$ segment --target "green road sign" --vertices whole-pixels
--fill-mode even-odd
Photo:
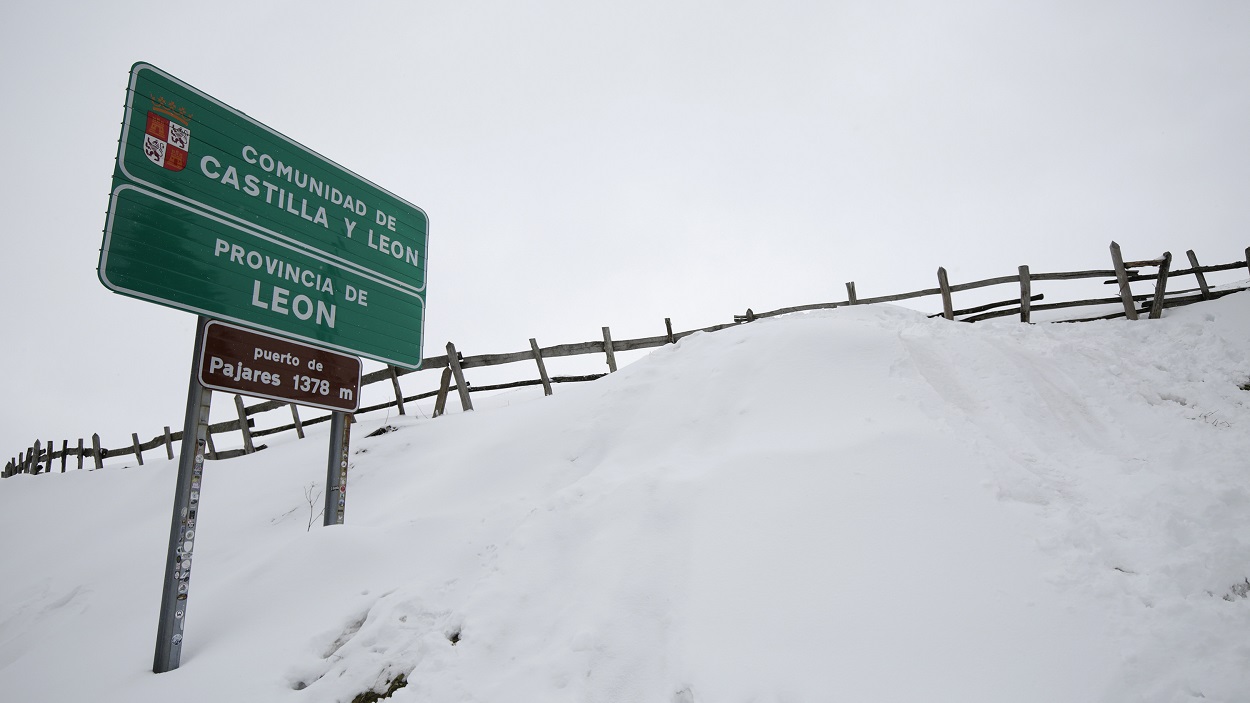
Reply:
[[[421,365],[428,218],[419,208],[149,64],[137,63],[132,70],[99,266],[100,281],[116,292],[412,369]]]

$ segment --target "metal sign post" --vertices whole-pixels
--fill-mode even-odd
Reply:
[[[334,412],[331,421],[331,427],[323,525],[328,526],[344,523],[347,474],[350,453],[349,449],[350,437],[350,415],[342,412]]]
[[[202,316],[198,320],[174,501],[153,668],[154,673],[161,673],[178,668],[184,636],[186,606],[203,471],[211,391],[202,387],[197,378],[197,368],[208,319]]]

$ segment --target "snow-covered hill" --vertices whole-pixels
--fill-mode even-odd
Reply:
[[[670,345],[602,380],[541,397],[516,393],[487,409],[437,419],[365,417],[355,429],[346,526],[310,529],[305,487],[325,480],[325,434],[207,467],[181,669],[156,676],[150,673],[175,464],[9,478],[0,485],[0,696],[14,702],[343,702],[405,674],[394,702],[740,703],[849,701],[995,703],[1250,701],[1250,392],[1250,294],[1240,294],[1148,321],[1069,325],[955,324],[884,305],[765,320]],[[386,423],[397,431],[364,437]]]

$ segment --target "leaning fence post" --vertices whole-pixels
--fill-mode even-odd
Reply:
[[[143,460],[141,447],[137,433],[132,433],[132,441],[135,455],[140,466],[144,465],[144,460]]]
[[[604,345],[607,362],[610,372],[616,372],[617,368],[611,336],[609,327],[605,326],[602,329]]]
[[[552,388],[551,384],[540,349],[535,338],[530,338],[529,340],[533,357],[537,365],[545,396],[549,396],[553,394]]]
[[[1030,323],[1031,303],[1031,283],[1029,267],[1026,265],[1021,265],[1018,269],[1021,294],[1021,322]]]
[[[849,305],[857,305],[857,298],[855,288],[855,283],[852,281],[845,284],[847,290]]]
[[[96,470],[97,469],[102,469],[103,465],[102,456],[99,433],[95,433],[92,437],[92,453]]]
[[[398,375],[396,367],[392,365],[388,365],[389,373],[395,396],[399,414],[404,415],[406,414],[403,400],[403,396],[400,384],[398,380]]]
[[[239,419],[241,433],[242,435],[245,453],[249,454],[255,451],[247,418],[245,406],[241,395],[235,394],[234,401]]]
[[[302,439],[305,437],[301,419],[298,413],[297,406],[293,403],[289,404],[292,415],[295,428],[297,433],[298,439]]]
[[[432,417],[436,418],[442,415],[445,411],[446,401],[449,393],[452,376],[452,371],[449,365],[443,369],[441,376],[439,389],[436,398],[435,405]]]
[[[174,454],[172,448],[172,436],[170,426],[164,426],[164,437],[167,454],[169,460],[174,460]]]
[[[943,267],[939,267],[937,274],[943,305],[943,317],[948,320],[953,320],[953,305],[951,296],[951,292],[946,271]]]
[[[1126,317],[1131,320],[1137,320],[1138,316],[1126,272],[1120,247],[1117,242],[1111,241],[1110,250],[1120,292],[1121,300],[1125,310]]]
[[[667,337],[667,343],[672,344],[676,342],[674,335],[671,320],[670,318],[665,318],[665,322]]]
[[[455,348],[453,343],[448,342],[447,346],[448,360],[449,366],[455,378],[458,392],[462,405],[463,411],[472,411],[473,408],[467,385],[464,379],[463,372],[461,367],[458,353]]]
[[[1170,252],[1165,252],[1158,269],[1158,275],[1154,299],[1152,303],[1149,315],[1149,319],[1160,319],[1164,306],[1164,300],[1171,260],[1171,256]]]
[[[1207,281],[1198,261],[1195,252],[1191,249],[1186,252],[1189,261],[1192,267],[1200,289],[1203,300],[1210,300],[1211,296]]]

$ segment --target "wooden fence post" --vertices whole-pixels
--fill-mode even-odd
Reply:
[[[96,432],[92,437],[92,453],[96,470],[97,469],[103,469],[103,461],[99,436]]]
[[[304,431],[302,426],[302,422],[295,403],[289,404],[298,438],[302,440],[305,436]]]
[[[545,396],[549,396],[553,394],[552,388],[551,384],[540,349],[535,338],[530,338],[529,340],[533,357],[537,365]]]
[[[77,469],[79,470],[83,469],[84,463],[84,438],[78,438],[77,457]]]
[[[1021,294],[1021,322],[1030,323],[1031,303],[1031,282],[1029,268],[1027,265],[1023,265],[1018,268]]]
[[[241,395],[235,394],[234,401],[238,415],[245,453],[249,454],[255,451],[247,418],[245,406]]]
[[[392,365],[388,365],[390,378],[395,396],[399,414],[404,415],[406,414],[401,387],[398,379],[398,375],[396,367]]]
[[[671,320],[670,318],[665,318],[665,322],[667,338],[667,343],[672,344],[676,342],[674,335]]]
[[[617,368],[611,336],[609,327],[605,326],[602,329],[604,345],[609,372],[616,372]]]
[[[41,472],[41,466],[40,461],[42,457],[42,446],[40,441],[36,440],[32,448],[31,461],[31,473],[35,475]]]
[[[61,460],[61,473],[66,473],[66,468],[68,453],[68,439],[63,440]]]
[[[448,342],[447,349],[449,366],[455,378],[457,389],[462,405],[463,411],[472,411],[473,407],[470,397],[468,388],[464,378],[458,355],[453,343]]]
[[[1149,315],[1149,319],[1160,319],[1164,306],[1164,300],[1171,260],[1171,252],[1165,252],[1158,269],[1158,275],[1154,299],[1151,308]]]
[[[1191,249],[1186,252],[1189,261],[1192,267],[1200,289],[1203,300],[1210,300],[1211,298],[1209,287],[1196,256],[1195,252]]]
[[[132,433],[132,441],[135,455],[140,466],[144,465],[144,461],[142,456],[142,452],[137,433]]]
[[[211,428],[206,430],[206,444],[208,451],[208,457],[213,460],[217,460],[217,454],[212,436],[213,432]]]
[[[849,305],[857,305],[857,298],[855,288],[855,283],[852,281],[845,284],[847,290]]]
[[[937,274],[943,305],[943,317],[948,320],[954,320],[953,309],[953,305],[947,273],[944,267],[939,267]]]
[[[170,426],[164,426],[164,435],[165,445],[167,452],[167,456],[169,460],[174,460],[174,453],[172,447],[172,436]]]
[[[432,417],[436,418],[442,415],[445,411],[446,401],[449,393],[452,376],[452,371],[450,366],[443,368],[441,376],[440,384]]]
[[[1126,272],[1120,247],[1117,242],[1111,241],[1110,250],[1120,292],[1121,300],[1125,310],[1126,317],[1131,320],[1137,320],[1138,316]]]
[[[52,473],[53,469],[54,441],[50,439],[47,443],[46,448],[47,456],[45,466],[45,472]]]

